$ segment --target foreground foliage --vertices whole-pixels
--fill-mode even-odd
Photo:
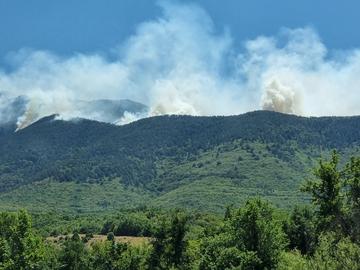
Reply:
[[[200,269],[213,270],[230,269],[236,267],[243,269],[271,269],[276,266],[281,252],[285,246],[285,236],[279,223],[274,216],[274,211],[269,204],[258,199],[247,201],[245,206],[229,216],[223,226],[218,230],[202,240]]]
[[[42,229],[38,226],[32,227],[30,215],[24,211],[13,213],[0,213],[0,269],[9,270],[48,269],[63,269],[80,270],[85,269],[112,270],[154,270],[179,269],[216,270],[237,269],[250,270],[273,269],[308,269],[312,270],[331,269],[359,269],[360,261],[360,237],[358,225],[360,208],[360,158],[352,158],[343,166],[339,166],[339,156],[335,151],[329,161],[321,161],[314,171],[314,177],[305,183],[303,190],[311,195],[312,205],[295,207],[290,213],[277,209],[268,202],[257,198],[249,199],[241,208],[228,207],[223,218],[211,215],[176,211],[163,211],[147,209],[121,213],[111,218],[105,217],[101,224],[96,217],[92,218],[93,222],[79,227],[58,227],[56,231],[49,232],[46,226]],[[116,241],[116,235],[124,235],[147,236],[149,240],[140,245]],[[92,241],[92,233],[108,234],[105,241]],[[63,230],[70,234],[51,240],[45,236],[52,235],[63,234]]]

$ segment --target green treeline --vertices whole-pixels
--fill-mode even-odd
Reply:
[[[285,213],[260,198],[250,199],[239,209],[228,207],[222,218],[204,214],[187,213],[179,210],[166,213],[129,214],[127,218],[123,216],[118,220],[109,220],[94,229],[84,227],[82,232],[76,231],[60,240],[53,241],[42,236],[41,230],[32,227],[30,215],[23,211],[16,213],[1,213],[0,218],[0,269],[18,270],[27,269],[95,269],[103,270],[118,269],[152,269],[156,270],[177,269],[217,270],[234,269],[360,269],[360,158],[352,158],[340,169],[338,155],[334,152],[330,160],[320,162],[314,170],[314,177],[306,182],[302,189],[312,197],[312,205],[295,207],[291,212]],[[147,240],[140,244],[123,243],[116,240],[117,235],[147,236]],[[108,234],[103,241],[91,241],[92,233]]]
[[[360,139],[360,118],[356,117],[336,118],[338,117],[306,118],[265,111],[259,111],[238,116],[218,117],[165,116],[144,119],[126,126],[118,126],[86,120],[75,122],[53,120],[54,116],[44,118],[20,132],[9,134],[0,138],[0,152],[8,154],[0,156],[0,192],[7,192],[27,184],[48,179],[64,182],[98,183],[110,178],[119,178],[124,185],[141,187],[151,191],[161,191],[162,183],[157,183],[157,161],[167,159],[178,161],[184,161],[197,157],[200,152],[211,150],[218,146],[240,140],[251,143],[256,142],[264,144],[272,156],[284,161],[292,160],[295,152],[300,149],[342,149],[357,146]],[[249,148],[254,160],[262,158]],[[295,148],[291,144],[296,142]]]

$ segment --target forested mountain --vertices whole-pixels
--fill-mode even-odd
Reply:
[[[305,199],[298,191],[299,186],[310,174],[310,169],[321,156],[327,156],[331,150],[336,148],[346,156],[360,152],[360,117],[335,117],[307,118],[265,111],[258,111],[237,116],[219,117],[164,116],[143,119],[124,126],[120,126],[81,119],[70,121],[57,120],[54,116],[47,117],[22,130],[0,137],[0,201],[4,208],[27,206],[34,209],[38,207],[56,207],[79,211],[135,206],[143,204],[165,205],[172,207],[179,206],[202,209],[218,210],[229,204],[239,204],[248,197],[259,195],[266,197],[282,207]]]
[[[115,123],[125,116],[125,113],[136,114],[141,114],[147,111],[148,109],[146,105],[127,99],[120,100],[100,99],[91,101],[77,100],[71,101],[76,110],[70,114],[77,117],[81,117],[109,123]],[[36,102],[32,101],[26,96],[10,97],[0,91],[0,137],[12,132],[16,130],[19,123],[23,121],[26,118],[30,118],[21,125],[26,126],[42,116],[36,111],[45,106],[45,104],[39,101]],[[45,111],[55,114],[58,113],[57,108],[49,108]]]

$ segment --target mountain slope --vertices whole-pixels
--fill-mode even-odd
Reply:
[[[304,200],[304,196],[298,193],[299,184],[310,175],[310,170],[321,155],[327,155],[334,147],[346,155],[359,153],[360,139],[360,117],[340,117],[306,118],[265,111],[259,111],[238,116],[219,117],[164,116],[145,119],[123,126],[117,126],[88,120],[60,121],[52,117],[44,118],[25,129],[0,139],[0,170],[0,204],[5,208],[11,205],[29,206],[35,209],[39,206],[38,200],[42,201],[43,205],[53,205],[73,211],[96,211],[132,205],[150,204],[173,207],[180,206],[209,210],[219,210],[229,203],[240,204],[246,197],[260,195],[267,197],[280,206],[289,206],[292,202]],[[56,201],[53,194],[70,192],[70,188],[60,191],[60,186],[71,186],[79,191],[72,205],[47,204],[45,200]],[[115,185],[111,192],[106,192],[106,199],[101,195],[104,185]],[[119,194],[129,195],[126,202],[119,200]],[[40,198],[43,191],[51,194],[46,198]],[[21,199],[28,190],[26,200]]]
[[[100,99],[98,100],[93,100],[89,101],[79,100],[72,101],[73,108],[67,110],[72,110],[72,112],[65,110],[65,114],[88,119],[92,119],[103,122],[114,123],[120,120],[126,113],[135,114],[140,114],[144,113],[148,110],[147,106],[134,101],[125,99],[119,100]],[[35,102],[36,106],[30,99],[25,96],[20,96],[13,98],[6,95],[0,91],[0,137],[16,130],[18,124],[20,125],[27,126],[37,119],[41,114],[40,112],[42,107],[46,107],[44,103]],[[53,113],[58,113],[55,108],[49,108],[45,111],[49,111]],[[23,117],[26,115],[27,111],[31,111],[27,117]]]

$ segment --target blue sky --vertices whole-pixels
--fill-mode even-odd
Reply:
[[[140,23],[158,17],[161,11],[154,0],[58,0],[54,1],[44,0],[0,0],[0,57],[2,61],[9,51],[15,51],[24,47],[39,50],[49,50],[61,55],[71,54],[75,52],[105,52],[121,43],[134,32],[136,26]],[[360,24],[360,17],[357,13],[360,9],[360,2],[356,0],[337,1],[333,0],[303,0],[299,1],[279,0],[196,0],[179,2],[196,2],[205,9],[214,21],[217,28],[221,29],[225,27],[229,29],[236,43],[240,45],[245,40],[253,38],[259,35],[275,35],[281,27],[294,28],[298,27],[311,26],[315,28],[328,48],[337,49],[347,49],[360,46],[360,37],[355,30]]]
[[[144,115],[127,115],[123,123],[144,117],[165,114],[213,115],[231,115],[262,109],[307,116],[340,115],[360,115],[360,38],[358,34],[360,2],[353,0],[342,1],[326,0],[197,0],[191,1],[147,0],[0,0],[0,104],[7,104],[11,98],[21,95],[28,98],[31,121],[57,112],[65,118],[85,117],[77,106],[77,100],[112,99],[130,99],[146,104],[150,110]]]

